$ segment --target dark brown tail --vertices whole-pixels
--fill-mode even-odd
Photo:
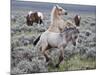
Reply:
[[[34,42],[33,45],[35,46],[38,42],[40,39],[41,35],[39,36],[38,37]]]

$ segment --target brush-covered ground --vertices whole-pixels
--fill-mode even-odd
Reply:
[[[62,71],[82,70],[96,69],[96,21],[95,14],[87,13],[80,13],[81,19],[81,21],[79,29],[80,32],[79,37],[77,43],[77,45],[75,47],[71,44],[70,44],[65,48],[64,53],[64,61],[61,63],[59,68],[56,68],[52,65],[47,65],[47,64],[44,57],[41,53],[41,52],[36,49],[35,48],[33,44],[34,40],[47,29],[50,23],[50,12],[48,13],[44,13],[44,15],[46,15],[44,22],[44,25],[38,25],[34,23],[33,26],[28,26],[26,25],[26,21],[25,17],[28,11],[22,10],[18,11],[19,10],[13,11],[11,17],[11,72],[12,74],[33,73],[47,72]],[[50,49],[49,55],[51,56],[52,61],[54,65],[58,62],[59,50],[55,48],[51,49]],[[77,13],[70,12],[65,18],[65,20],[70,19],[72,19],[76,14]]]

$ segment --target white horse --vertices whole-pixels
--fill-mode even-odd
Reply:
[[[54,6],[54,7],[51,14],[51,24],[47,31],[45,31],[42,35],[37,38],[34,44],[35,44],[37,48],[39,48],[45,57],[46,58],[46,62],[48,62],[50,60],[50,56],[49,58],[47,51],[48,53],[48,49],[53,48],[59,48],[60,52],[61,53],[59,57],[59,62],[54,66],[59,67],[59,65],[63,59],[64,57],[64,49],[66,45],[70,42],[72,42],[73,45],[76,45],[76,40],[78,36],[79,30],[78,32],[78,28],[77,30],[76,27],[71,28],[67,28],[64,26],[65,24],[64,20],[60,17],[63,15],[68,13],[64,10],[64,9],[57,5],[58,6]]]
[[[58,62],[55,66],[55,67],[59,67],[59,64],[63,61],[64,57],[64,49],[68,44],[70,41],[75,47],[76,45],[76,41],[78,37],[79,31],[76,27],[72,28],[68,28],[66,27],[62,33],[57,33],[48,31],[48,30],[43,33],[40,38],[36,46],[42,53],[45,57],[46,58],[46,62],[47,62],[52,59],[48,56],[48,50],[51,48],[58,48],[60,51],[59,61]]]

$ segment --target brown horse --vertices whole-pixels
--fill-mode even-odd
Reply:
[[[72,19],[74,20],[66,20],[65,23],[65,27],[63,28],[68,27],[66,28],[76,27],[80,26],[80,22],[81,18],[79,15],[77,15]]]
[[[34,22],[35,23],[39,24],[43,23],[43,14],[40,12],[34,12],[30,11],[26,17],[26,23],[28,26],[32,26]]]
[[[78,15],[77,15],[74,17],[75,25],[80,26],[80,21],[81,17]]]

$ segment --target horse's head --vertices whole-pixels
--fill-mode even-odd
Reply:
[[[79,15],[76,15],[74,18],[75,24],[76,26],[80,26],[80,22],[81,18]]]
[[[67,15],[68,14],[65,9],[64,9],[58,5],[56,5],[56,9],[55,9],[58,15]]]
[[[61,7],[58,5],[57,5],[53,7],[52,11],[52,15],[58,16],[63,15],[67,15],[67,14],[66,10]]]
[[[75,27],[73,28],[65,28],[64,32],[66,33],[65,36],[66,34],[66,39],[67,41],[71,41],[74,46],[76,46],[77,38],[78,40],[79,30]]]

